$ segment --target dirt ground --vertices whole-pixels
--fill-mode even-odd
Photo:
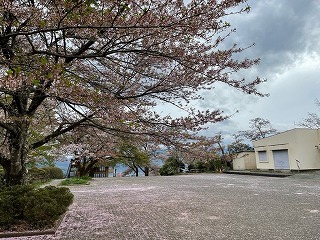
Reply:
[[[193,174],[169,177],[123,177],[94,179],[90,185],[70,187],[75,199],[55,235],[13,238],[5,238],[3,239],[32,240],[43,240],[47,239],[62,240],[109,239],[143,240],[147,239],[162,240],[185,239],[189,240],[212,239],[241,239],[245,240],[270,239],[300,239],[313,240],[320,239],[320,178],[300,177],[291,177],[283,178],[220,174]]]

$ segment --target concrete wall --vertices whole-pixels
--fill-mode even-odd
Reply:
[[[297,128],[279,134],[255,141],[253,143],[255,151],[255,155],[256,159],[257,169],[275,169],[274,151],[279,150],[287,150],[288,154],[289,166],[288,166],[290,170],[303,170],[320,169],[320,145],[319,130],[311,129],[307,129]],[[259,151],[266,151],[267,159],[266,161],[260,161],[259,156]]]
[[[251,152],[248,151],[244,152],[238,153],[237,157],[233,160],[233,170],[250,170],[257,169],[256,165],[255,152]]]

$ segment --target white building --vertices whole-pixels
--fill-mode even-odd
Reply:
[[[233,159],[233,170],[253,170],[257,169],[256,161],[255,156],[255,152],[253,151],[246,151],[238,153],[235,159]]]
[[[320,129],[313,129],[297,128],[295,129],[289,130],[275,135],[258,140],[253,142],[255,153],[256,163],[257,169],[264,170],[309,170],[320,169]]]

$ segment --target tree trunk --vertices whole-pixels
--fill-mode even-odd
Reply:
[[[145,167],[144,171],[145,175],[145,176],[149,176],[149,167]]]
[[[9,182],[9,178],[10,174],[11,165],[9,160],[2,156],[1,155],[0,162],[0,163],[4,170],[4,174],[3,179],[0,180],[4,183],[8,183]]]
[[[6,185],[12,186],[15,185],[21,185],[26,184],[26,163],[28,151],[27,150],[27,137],[29,125],[28,121],[22,121],[16,124],[17,128],[17,132],[9,134],[10,156],[10,168],[8,165],[5,173]]]
[[[82,157],[82,159],[79,158],[76,163],[77,168],[79,177],[83,177],[89,175],[89,174],[91,170],[98,161],[98,160],[90,158],[87,159],[87,157]]]

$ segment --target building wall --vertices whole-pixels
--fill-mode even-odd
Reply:
[[[276,169],[280,166],[275,163],[275,154],[279,153],[279,150],[287,151],[288,157],[288,166],[287,164],[289,170],[295,170],[320,169],[320,146],[319,149],[315,146],[319,146],[320,141],[319,134],[319,130],[297,128],[299,129],[294,129],[272,136],[259,140],[253,142],[255,150],[255,154],[257,166],[257,169]],[[266,159],[263,159],[263,150],[266,154]]]
[[[245,151],[247,152],[242,152],[237,155],[237,156],[233,161],[233,170],[250,170],[257,169],[256,164],[255,153],[253,152]]]
[[[320,169],[320,145],[319,147],[320,139],[320,133],[319,129],[317,130],[313,130],[309,129],[309,131],[305,131],[305,134],[300,134],[303,132],[301,131],[297,131],[297,137],[296,135],[297,142],[297,146],[299,146],[299,151],[297,152],[297,156],[296,156],[300,163],[300,168],[303,169]]]

